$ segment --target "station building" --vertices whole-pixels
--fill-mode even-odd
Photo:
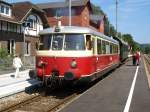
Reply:
[[[78,26],[89,27],[100,32],[104,33],[104,28],[105,16],[103,15],[94,15],[93,13],[92,6],[90,0],[72,0],[71,5],[71,14],[72,26]],[[48,22],[51,27],[57,25],[58,21],[61,21],[62,25],[67,26],[69,25],[69,0],[67,0],[63,2],[54,2],[37,4],[38,7],[42,9],[46,12],[46,17],[47,15]]]
[[[39,38],[38,40],[39,35],[38,34],[40,30],[44,30],[42,29],[48,27],[47,19],[45,13],[39,8],[35,5],[29,2],[23,2],[13,3],[11,4],[0,0],[0,49],[6,49],[10,55],[18,54],[28,56],[34,56],[37,45]]]

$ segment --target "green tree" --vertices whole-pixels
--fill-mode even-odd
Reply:
[[[120,38],[121,40],[122,36],[121,32],[118,32],[117,36],[118,34],[118,38]]]
[[[115,37],[116,35],[116,31],[113,25],[110,24],[110,36]]]
[[[100,6],[97,6],[93,4],[92,5],[93,14],[100,15],[105,15],[105,14],[101,8]]]
[[[145,47],[144,52],[145,54],[149,54],[150,52],[150,45],[149,45]]]
[[[128,43],[130,47],[131,49],[132,47],[132,52],[136,52],[137,49],[141,49],[140,44],[134,41],[132,35],[130,34],[124,34],[123,36],[122,34],[122,39]]]
[[[123,40],[127,42],[129,42],[127,43],[131,46],[133,46],[134,43],[133,38],[131,34],[125,34],[123,35],[122,36]]]
[[[136,52],[137,49],[140,49],[141,51],[141,47],[140,44],[134,41],[133,44],[132,51],[135,52]]]

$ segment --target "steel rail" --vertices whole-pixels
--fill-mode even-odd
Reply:
[[[15,104],[7,107],[1,110],[0,111],[1,112],[10,112],[15,110],[23,106],[33,102],[40,99],[41,97],[41,95],[36,95],[38,96],[35,96],[26,100],[23,101]],[[63,105],[67,103],[77,96],[79,94],[75,93],[67,97],[63,100],[54,105],[47,110],[47,112],[50,112],[56,110]]]
[[[0,112],[10,112],[17,109],[18,108],[24,105],[31,103],[33,101],[37,100],[41,97],[40,93],[39,95],[37,95],[33,97],[29,98],[18,103],[16,103],[10,106],[6,107],[2,109],[0,109]]]
[[[47,112],[50,112],[58,110],[61,106],[67,103],[79,95],[76,93],[73,94],[67,97],[66,98],[55,105],[49,108]]]
[[[144,60],[145,60],[148,72],[150,73],[150,55],[145,54],[144,56]]]
[[[144,55],[144,57],[147,63],[150,65],[150,55]]]

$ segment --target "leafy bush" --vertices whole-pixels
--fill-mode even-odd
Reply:
[[[6,49],[0,48],[0,70],[6,70],[10,68],[12,68],[12,61],[13,57],[10,55],[8,53]]]
[[[0,48],[0,58],[4,58],[8,56],[8,53],[6,49]]]

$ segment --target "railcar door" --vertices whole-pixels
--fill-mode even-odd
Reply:
[[[94,72],[97,71],[97,63],[98,65],[97,60],[97,51],[96,47],[97,49],[96,43],[97,45],[97,41],[96,37],[93,36],[92,39],[93,50],[92,48],[93,52],[93,67],[94,71],[93,69]]]
[[[101,61],[102,47],[101,42],[102,44],[102,42],[100,38],[97,38],[97,49],[96,62],[97,63],[96,66],[97,69],[95,70],[99,71],[101,68]]]
[[[96,40],[94,36],[90,35],[86,35],[86,47],[87,51],[92,51],[92,54],[90,58],[91,66],[90,64],[91,68],[90,66],[91,71],[90,69],[91,73],[95,72],[97,68],[95,67],[97,67],[96,58],[95,56],[96,52],[95,47],[96,49],[95,43],[96,45]]]

